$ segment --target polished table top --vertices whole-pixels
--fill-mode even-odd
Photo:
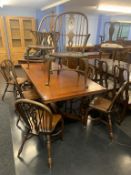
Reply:
[[[22,67],[30,80],[34,86],[36,90],[45,103],[55,102],[64,100],[71,99],[77,97],[91,95],[101,93],[105,91],[106,91],[106,89],[93,81],[89,79],[87,80],[88,88],[85,88],[84,79],[85,78],[81,75],[78,81],[78,75],[75,71],[71,71],[65,70],[67,71],[61,71],[59,75],[58,76],[56,72],[53,72],[53,74],[51,74],[51,78],[50,85],[48,86],[45,85],[47,81],[48,77],[47,76],[47,63],[34,63],[36,64],[31,63],[29,69],[27,64],[22,64]]]

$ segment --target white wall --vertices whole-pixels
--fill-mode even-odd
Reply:
[[[2,7],[4,8],[0,8],[0,16],[25,16],[32,17],[36,17],[36,9],[27,8],[23,7]]]

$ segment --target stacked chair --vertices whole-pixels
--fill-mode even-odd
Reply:
[[[52,13],[53,14],[46,15],[48,16],[43,17],[38,27],[37,31],[31,31],[33,36],[35,37],[36,43],[35,45],[29,45],[26,50],[25,57],[24,55],[25,61],[26,59],[29,65],[29,62],[44,62],[45,60],[45,56],[49,53],[54,49],[54,44],[52,36],[52,34],[54,31],[54,23],[56,16],[56,15]],[[33,53],[32,51],[33,49]]]
[[[77,63],[77,66],[74,70],[81,74],[81,70],[79,68],[80,58],[81,60],[84,56],[85,49],[90,35],[88,32],[88,21],[87,16],[82,13],[78,12],[66,12],[57,16],[55,22],[55,27],[54,31],[53,40],[55,44],[55,51],[50,54],[49,55],[49,62],[48,77],[48,81],[46,85],[49,85],[50,83],[50,76],[51,72],[56,71],[59,75],[60,71],[67,70],[69,71],[74,69],[70,69],[69,69],[68,64],[69,59],[73,59],[72,58],[76,59]],[[58,68],[52,68],[51,64],[55,59],[58,63]],[[85,76],[85,85],[86,87],[87,71],[87,67],[86,69],[83,73]],[[74,51],[74,48],[77,47],[81,48],[81,52],[78,52]],[[64,66],[62,66],[63,60],[66,60],[66,67]]]

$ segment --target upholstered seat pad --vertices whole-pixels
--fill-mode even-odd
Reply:
[[[90,104],[90,107],[97,109],[102,111],[107,112],[111,104],[111,101],[107,99],[101,97],[97,97],[93,99]]]
[[[101,48],[123,48],[123,46],[119,44],[113,43],[103,43],[102,45],[101,43]]]
[[[69,52],[55,52],[50,54],[50,56],[61,58],[82,58],[91,56],[95,55],[94,56],[98,55],[99,57],[99,52],[86,52],[88,53],[84,52],[85,53],[79,52],[71,52],[67,51]]]

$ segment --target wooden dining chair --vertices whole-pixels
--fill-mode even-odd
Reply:
[[[13,71],[10,71],[10,76],[13,81],[15,85],[17,94],[17,98],[24,98],[32,100],[36,100],[40,99],[40,97],[33,87],[26,90],[22,89],[19,83],[18,82],[17,78]]]
[[[11,60],[5,59],[7,60],[3,60],[0,65],[0,70],[6,83],[6,86],[4,92],[2,96],[2,100],[4,100],[4,99],[6,92],[15,92],[16,88],[15,90],[15,83],[10,74],[10,72],[14,72],[13,73],[16,79],[19,86],[26,85],[24,84],[28,82],[28,79],[23,77],[18,77],[15,71],[15,68],[13,62]],[[12,91],[8,90],[8,88],[11,84],[12,85],[14,89]]]
[[[51,14],[44,16],[41,21],[39,25],[37,30],[31,32],[35,39],[36,40],[36,44],[30,45],[27,47],[26,52],[24,57],[28,62],[29,65],[29,62],[38,62],[42,61],[42,62],[46,60],[45,56],[49,53],[54,49],[54,45],[52,37],[52,33],[54,32],[54,24],[56,16],[56,14],[52,13]],[[33,51],[32,53],[30,52]]]
[[[95,59],[94,62],[94,67],[93,65],[89,65],[88,74],[88,78],[89,78],[96,82],[102,86],[105,86],[103,87],[108,88],[108,66],[106,62],[102,60],[98,59]],[[80,105],[80,114],[82,117],[83,119],[83,115],[84,117],[87,109],[87,107],[92,99],[93,99],[94,95],[92,96],[82,98]]]
[[[88,115],[91,111],[92,110],[99,112],[99,116],[101,121],[107,125],[109,130],[109,135],[112,141],[113,137],[112,122],[113,113],[114,115],[114,117],[119,114],[119,108],[123,108],[123,104],[122,106],[119,105],[125,103],[127,106],[128,102],[128,81],[124,82],[116,93],[116,95],[111,99],[105,98],[100,96],[96,97],[90,102],[89,107],[87,110],[86,117],[85,116],[84,121],[85,125],[88,118]]]
[[[49,85],[50,81],[50,73],[53,71],[57,71],[58,75],[59,74],[61,70],[66,70],[66,69],[70,70],[74,70],[78,72],[78,73],[82,71],[79,70],[79,67],[80,59],[84,57],[83,54],[85,51],[86,46],[90,35],[88,32],[88,20],[86,15],[82,13],[78,12],[64,12],[56,17],[55,23],[55,27],[54,31],[53,40],[55,44],[55,51],[50,54],[48,76],[48,81],[45,85]],[[77,61],[77,67],[74,69],[69,69],[68,64],[68,60],[71,58],[75,58]],[[52,69],[51,62],[52,64],[52,60],[58,60],[58,68]],[[81,51],[80,52],[74,51],[75,46],[76,47],[80,47],[81,49]],[[62,66],[63,59],[65,60],[66,58],[66,67],[64,66]],[[82,72],[85,73],[85,85],[86,83],[86,77],[87,79],[86,72],[88,71]]]
[[[16,108],[16,109],[22,118],[25,123],[26,127],[26,133],[23,139],[22,143],[18,152],[18,157],[20,157],[20,155],[23,149],[25,142],[30,138],[32,138],[29,136],[36,136],[45,135],[46,137],[47,148],[48,154],[48,164],[50,169],[52,166],[52,152],[51,154],[52,146],[51,137],[54,136],[59,135],[62,140],[63,138],[63,131],[64,125],[62,117],[60,114],[57,114],[53,115],[50,109],[50,108],[45,105],[35,101],[24,99],[19,99],[21,100],[17,100],[15,104]]]

